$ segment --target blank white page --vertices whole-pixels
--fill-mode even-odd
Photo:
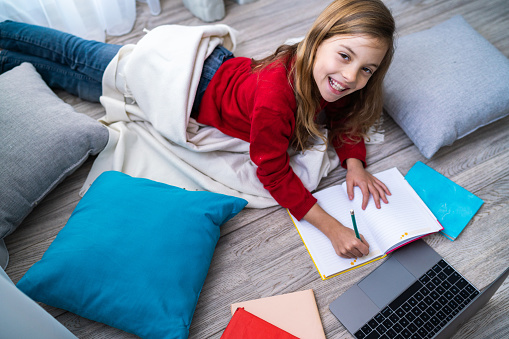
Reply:
[[[368,224],[373,235],[376,239],[382,251],[385,252],[399,242],[405,242],[417,237],[433,232],[439,231],[441,227],[431,212],[414,191],[401,174],[396,168],[393,168],[374,175],[379,179],[388,187],[392,195],[387,197],[389,202],[387,205],[381,201],[381,209],[377,209],[371,195],[366,210],[362,211],[362,194],[359,188],[355,187],[353,204],[355,207],[355,213],[360,217]],[[344,188],[346,191],[346,185],[344,184]]]

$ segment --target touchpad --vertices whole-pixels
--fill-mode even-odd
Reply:
[[[380,308],[382,308],[390,302],[410,286],[416,279],[403,265],[398,262],[395,258],[391,257],[359,283],[357,284],[375,304]]]

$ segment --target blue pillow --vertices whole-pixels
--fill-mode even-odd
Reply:
[[[142,178],[134,178],[122,173],[111,171],[99,176],[76,207],[66,225],[59,233],[40,261],[34,264],[17,284],[18,288],[34,300],[69,311],[89,319],[103,323],[146,338],[187,338],[192,318],[220,233],[219,226],[234,216],[245,207],[247,201],[239,198],[203,191],[190,191]]]

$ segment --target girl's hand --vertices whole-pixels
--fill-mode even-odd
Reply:
[[[329,238],[335,250],[336,254],[344,258],[358,258],[368,254],[369,252],[369,245],[362,235],[361,236],[362,241],[357,238],[353,230],[344,226],[338,221],[327,213],[316,203],[303,218],[316,227]]]
[[[390,191],[385,185],[385,184],[364,169],[362,162],[357,159],[351,158],[346,160],[347,164],[347,173],[346,177],[347,191],[350,200],[354,199],[354,186],[358,186],[360,188],[363,195],[362,209],[364,210],[367,206],[370,194],[372,194],[377,209],[381,208],[380,199],[387,204],[388,202],[386,195],[391,195]]]
[[[340,224],[335,227],[329,231],[327,235],[331,242],[335,250],[336,254],[343,258],[358,258],[368,254],[369,252],[369,245],[362,235],[361,236],[362,241],[357,238],[353,230],[344,226]]]

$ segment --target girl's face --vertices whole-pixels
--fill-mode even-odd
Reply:
[[[319,46],[316,53],[315,62],[313,69],[313,76],[322,98],[328,102],[333,102],[364,87],[372,75],[377,69],[386,54],[387,46],[383,43],[376,39],[365,36],[336,36],[323,41]]]

